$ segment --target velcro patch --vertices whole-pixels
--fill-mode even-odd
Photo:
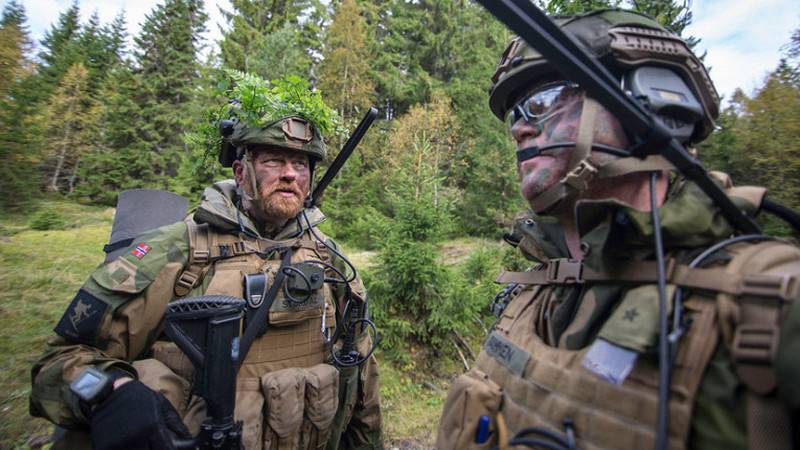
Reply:
[[[151,247],[149,246],[145,243],[139,243],[131,252],[131,254],[140,260],[151,250]]]
[[[495,359],[501,364],[519,376],[523,373],[531,356],[530,354],[495,332],[493,332],[487,339],[484,346],[484,351]]]
[[[83,289],[80,289],[53,331],[59,335],[71,342],[80,343],[90,345],[96,345],[97,336],[100,323],[109,305]]]

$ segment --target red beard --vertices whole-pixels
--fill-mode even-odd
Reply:
[[[304,195],[296,183],[280,183],[270,187],[262,187],[261,192],[261,206],[266,216],[270,219],[283,221],[291,219],[301,212],[303,207]],[[290,192],[295,195],[290,196],[282,195],[286,192]]]

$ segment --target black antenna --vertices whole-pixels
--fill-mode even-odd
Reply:
[[[689,154],[684,146],[670,135],[669,131],[656,120],[652,114],[636,101],[624,93],[613,76],[594,58],[583,51],[576,42],[529,0],[478,0],[486,9],[543,55],[565,78],[578,84],[595,99],[615,114],[634,137],[637,144],[629,156],[643,158],[650,154],[660,154],[676,167],[679,172],[695,183],[711,198],[734,228],[749,234],[760,233],[758,225],[732,202],[718,185],[714,183],[700,163]]]
[[[362,119],[353,133],[348,139],[317,185],[312,193],[306,200],[306,207],[318,205],[324,191],[341,169],[363,137],[377,116],[378,110],[374,107],[370,107],[366,114]]]

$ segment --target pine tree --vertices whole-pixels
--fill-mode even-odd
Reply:
[[[339,7],[328,32],[325,44],[324,58],[319,69],[320,78],[319,85],[327,104],[336,110],[346,123],[357,118],[372,104],[371,97],[375,87],[368,77],[368,50],[365,44],[364,22],[359,13],[358,7],[354,0],[344,0]]]
[[[800,208],[800,186],[797,182],[800,178],[800,156],[797,151],[797,144],[800,140],[800,90],[795,81],[795,73],[785,61],[781,61],[777,69],[768,76],[763,87],[758,90],[752,98],[744,100],[742,113],[733,131],[742,149],[743,164],[746,169],[741,171],[740,183],[763,185],[768,188],[771,197],[795,209]]]
[[[50,99],[42,121],[46,127],[46,149],[51,155],[48,161],[46,189],[55,192],[68,193],[73,191],[82,156],[89,152],[92,146],[99,111],[97,103],[88,95],[88,70],[79,62],[67,70],[62,81]]]

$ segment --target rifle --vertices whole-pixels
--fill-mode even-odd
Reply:
[[[239,336],[245,303],[243,299],[233,297],[209,295],[178,300],[169,304],[166,314],[165,332],[194,365],[192,392],[205,400],[208,417],[202,422],[199,435],[191,440],[174,442],[176,449],[211,449],[242,450],[242,422],[234,420],[236,385],[236,374],[240,358],[239,349]]]

